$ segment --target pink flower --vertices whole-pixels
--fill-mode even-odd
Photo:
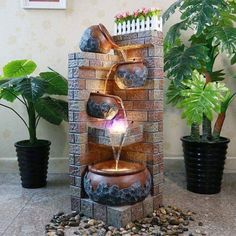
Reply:
[[[123,18],[123,15],[119,13],[119,15],[118,13],[115,17],[116,19],[120,19]]]
[[[133,15],[136,17],[139,15],[140,11],[139,9],[135,11],[134,11]]]
[[[147,14],[149,11],[150,10],[144,7],[142,9],[142,13]]]

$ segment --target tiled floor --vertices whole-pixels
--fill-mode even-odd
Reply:
[[[70,210],[69,187],[67,175],[63,174],[54,174],[49,175],[47,188],[32,190],[22,189],[20,185],[18,176],[13,174],[0,174],[0,235],[7,236],[44,236],[44,226],[49,220],[52,215],[60,210],[67,212]],[[196,194],[188,192],[185,188],[185,179],[183,174],[179,173],[166,173],[165,176],[164,203],[168,205],[175,205],[183,209],[195,211],[197,213],[196,220],[193,224],[191,231],[193,235],[197,235],[195,229],[201,229],[207,232],[207,235],[218,236],[236,236],[236,174],[228,174],[224,176],[224,180],[221,194],[209,196]],[[202,227],[196,226],[199,221],[202,221],[204,225]]]

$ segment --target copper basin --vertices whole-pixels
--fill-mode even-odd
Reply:
[[[143,164],[123,161],[119,161],[118,170],[117,172],[116,167],[116,163],[114,160],[103,162],[89,166],[89,169],[84,178],[84,187],[86,192],[91,199],[100,203],[110,205],[117,206],[131,204],[142,200],[149,194],[151,187],[151,176],[148,170]]]
[[[131,89],[140,88],[144,86],[146,82],[148,74],[148,70],[147,68],[142,61],[126,61],[128,62],[123,62],[118,64],[116,70],[115,77],[115,81],[120,89]]]
[[[87,103],[87,114],[92,117],[103,119],[112,120],[118,113],[121,106],[120,103],[122,103],[122,101],[118,96],[110,95],[99,93],[90,93],[90,95],[89,99]]]
[[[99,53],[104,53],[104,54],[108,53],[111,49],[116,48],[118,47],[116,43],[113,40],[111,36],[107,30],[104,25],[100,24],[98,25],[93,25],[86,29],[83,34],[80,43],[80,47],[81,51]]]

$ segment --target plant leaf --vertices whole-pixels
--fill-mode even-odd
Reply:
[[[165,24],[165,22],[169,19],[170,15],[174,13],[175,12],[177,8],[179,8],[184,0],[178,0],[172,4],[163,14],[162,16],[163,20],[163,24]]]
[[[58,125],[59,125],[63,120],[68,121],[68,103],[62,100],[50,98],[51,97],[43,97],[38,100],[35,105],[35,108],[40,117],[44,118],[44,119],[53,124]]]
[[[36,102],[39,98],[43,96],[45,92],[47,84],[46,82],[42,80],[37,77],[31,77],[27,78],[23,78],[22,81],[21,81],[15,85],[15,91],[19,93],[25,97],[27,99],[33,102]]]
[[[217,82],[213,82],[205,84],[205,78],[201,75],[194,71],[192,79],[182,83],[188,88],[181,91],[181,95],[185,98],[178,103],[178,107],[183,109],[182,117],[187,119],[187,123],[190,125],[194,123],[201,125],[204,113],[208,119],[211,120],[213,119],[213,112],[221,113],[221,104],[224,99],[224,95],[228,90],[223,83]]]
[[[233,57],[231,59],[231,65],[235,64],[236,62],[236,53],[234,53]]]
[[[217,26],[213,26],[215,27],[211,27],[209,34],[207,35],[207,39],[209,38],[213,38],[213,46],[218,45],[219,45],[220,51],[222,52],[226,52],[229,57],[231,57],[236,51],[236,28],[232,27],[227,27]]]
[[[8,64],[3,67],[3,77],[6,78],[15,78],[24,77],[29,75],[34,72],[37,66],[32,60],[15,60],[8,63]]]
[[[225,79],[225,73],[222,72],[225,70],[221,69],[223,70],[220,70],[212,72],[208,72],[211,78],[211,81],[216,82],[217,81],[221,81]]]
[[[181,19],[183,20],[187,20],[189,25],[194,25],[196,30],[197,35],[201,34],[203,30],[214,23],[213,20],[215,18],[219,18],[221,9],[225,9],[229,6],[228,5],[224,0],[185,0],[183,4],[181,5],[180,9],[183,13],[182,12]]]
[[[192,76],[192,72],[196,69],[200,70],[201,68],[205,66],[206,62],[209,60],[208,55],[208,48],[203,45],[199,44],[201,45],[194,45],[188,48],[187,48],[183,45],[177,47],[173,47],[167,54],[165,58],[165,64],[164,68],[167,73],[167,77],[172,78],[174,78],[174,82],[178,84],[185,79],[187,79]]]
[[[24,79],[22,78],[18,78],[14,79],[9,80],[9,79],[4,80],[0,80],[0,99],[3,99],[10,102],[13,102],[19,94],[15,89],[17,83],[18,83]]]
[[[61,95],[67,95],[68,93],[68,83],[66,79],[63,76],[56,72],[52,71],[53,72],[44,72],[40,73],[40,77],[45,81],[49,84],[48,85],[46,89],[46,93],[48,94]]]
[[[176,86],[176,85],[172,80],[169,86],[166,94],[167,100],[167,104],[173,104],[171,105],[176,106],[181,100],[182,102],[183,97],[181,95],[181,91],[186,88],[183,84],[181,84],[178,86]]]
[[[166,35],[165,39],[165,43],[171,47],[175,45],[176,41],[179,39],[180,35],[180,31],[182,30],[186,30],[187,28],[186,21],[184,21],[186,20],[182,21],[173,25],[173,27],[172,25]]]

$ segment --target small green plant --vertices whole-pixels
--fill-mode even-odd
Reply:
[[[35,70],[37,66],[32,60],[16,60],[10,62],[3,67],[3,73],[0,79],[0,100],[4,100],[8,102],[13,102],[16,100],[20,101],[26,108],[28,116],[28,122],[13,108],[4,103],[0,103],[0,106],[11,110],[21,119],[28,130],[30,144],[37,144],[37,139],[36,130],[40,119],[43,118],[52,124],[59,125],[63,120],[68,122],[68,103],[64,101],[48,95],[67,95],[68,87],[67,80],[62,75],[51,69],[47,72],[43,72],[36,76],[31,75]]]
[[[235,95],[220,82],[225,78],[224,69],[215,69],[215,62],[217,57],[223,53],[227,55],[230,60],[232,65],[236,63],[236,29],[234,25],[236,21],[236,5],[235,1],[218,0],[179,0],[172,4],[163,15],[163,21],[166,22],[171,15],[178,9],[181,14],[181,21],[171,26],[165,38],[164,46],[165,52],[165,69],[167,76],[171,80],[167,93],[168,102],[183,110],[182,117],[187,119],[187,123],[191,126],[191,139],[206,141],[219,139],[225,116],[228,107]],[[213,119],[213,112],[219,113],[213,131],[210,123]],[[191,35],[186,43],[182,37],[183,33],[189,31],[185,36]],[[200,125],[202,125],[202,135],[200,135]]]

